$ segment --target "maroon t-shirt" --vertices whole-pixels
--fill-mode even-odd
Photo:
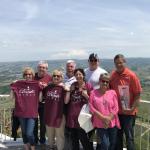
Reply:
[[[75,87],[73,91],[71,91],[70,99],[67,109],[67,117],[66,126],[72,128],[79,128],[80,126],[78,121],[78,117],[82,107],[86,102],[87,104],[87,101],[85,97],[81,95],[83,94],[81,93],[83,92],[79,91],[78,84],[77,82],[76,82],[71,85]],[[92,84],[86,83],[84,89],[85,90],[87,90],[88,94],[89,94],[92,89],[93,89],[91,85]]]
[[[61,124],[63,114],[64,100],[64,96],[65,92],[63,87],[52,84],[49,84],[44,90],[45,103],[45,107],[44,114],[46,126],[47,125],[51,127],[57,127],[59,128]]]
[[[43,77],[39,77],[37,72],[36,74],[35,72],[35,76],[34,79],[40,82],[43,82],[48,84],[51,80],[51,76],[49,74],[45,74],[45,76]]]
[[[35,75],[34,79],[45,84],[45,83],[48,84],[51,80],[51,76],[49,74],[45,74],[45,76],[41,77],[38,76],[38,73],[35,73]],[[42,102],[39,103],[43,103],[45,99],[43,96]],[[43,93],[44,96],[45,95],[44,93]],[[41,88],[42,88],[42,87],[41,86]],[[43,92],[43,91],[42,90],[42,92]]]
[[[14,115],[18,117],[29,118],[37,118],[38,116],[38,106],[39,98],[39,94],[41,90],[41,89],[38,82],[34,80],[32,81],[21,80],[16,82],[10,85],[15,95],[15,106]]]

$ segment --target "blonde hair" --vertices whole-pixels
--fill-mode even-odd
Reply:
[[[30,71],[32,73],[33,79],[35,75],[35,74],[34,70],[30,67],[25,67],[22,72],[23,76],[23,78],[24,78],[27,71]]]
[[[53,69],[52,76],[58,73],[59,73],[62,78],[63,78],[63,72],[61,70],[57,69],[55,69],[54,71]]]
[[[109,80],[110,80],[110,75],[108,73],[104,73],[100,75],[99,80],[105,78]]]

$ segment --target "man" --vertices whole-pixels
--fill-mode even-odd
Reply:
[[[39,140],[40,144],[45,144],[46,139],[45,136],[46,130],[44,120],[44,103],[45,105],[44,97],[40,103],[39,101],[39,106],[38,111],[39,115],[40,127],[40,140],[38,137],[38,119],[36,120],[34,132],[35,140],[36,144],[37,142],[37,145]],[[47,71],[48,71],[48,63],[45,61],[40,61],[38,64],[37,68],[38,72],[35,75],[35,80],[38,80],[39,82],[39,83],[43,89],[46,87],[51,80],[51,76],[49,75]]]
[[[70,85],[76,81],[76,79],[74,75],[74,71],[76,67],[76,64],[74,60],[68,60],[66,63],[66,73],[64,77],[64,79],[65,85],[70,86],[72,86]]]
[[[76,64],[74,60],[68,60],[66,63],[66,72],[64,76],[64,83],[67,88],[70,89],[71,84],[75,82],[76,80],[75,76],[74,75],[74,71],[76,67]],[[65,127],[65,141],[64,150],[70,150],[72,145],[71,144],[71,140],[72,142],[71,137],[71,133],[67,127]],[[67,104],[65,104],[65,112],[64,112],[66,115],[67,108]]]
[[[98,89],[99,87],[99,78],[101,74],[106,73],[108,72],[99,66],[100,62],[100,61],[97,54],[92,53],[92,54],[89,55],[88,64],[89,62],[89,67],[85,69],[86,79],[89,83],[91,83],[94,89]]]
[[[116,70],[112,72],[110,84],[111,88],[115,90],[118,96],[119,112],[119,118],[121,126],[121,128],[118,132],[118,137],[117,141],[116,150],[123,150],[123,133],[125,133],[127,148],[127,150],[135,150],[134,139],[134,130],[135,120],[137,112],[137,107],[139,103],[140,99],[140,94],[142,90],[141,87],[139,80],[134,72],[133,72],[128,68],[127,68],[125,64],[126,62],[125,57],[121,54],[119,54],[114,57],[114,62],[116,69]]]
[[[86,80],[90,83],[91,83],[94,89],[99,89],[99,78],[101,74],[106,73],[108,72],[99,66],[100,65],[100,61],[97,54],[93,53],[92,52],[89,56],[88,63],[89,63],[89,67],[85,69]],[[91,138],[95,131],[95,129],[93,130],[88,133],[90,138]],[[93,142],[90,142],[91,146],[91,150],[94,150],[93,146]],[[97,148],[95,149],[99,149],[100,145],[101,144],[97,144]]]

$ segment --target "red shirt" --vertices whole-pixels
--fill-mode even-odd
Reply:
[[[87,104],[87,101],[85,97],[83,95],[82,97],[82,92],[80,91],[79,90],[77,83],[78,84],[77,82],[76,82],[71,85],[75,85],[75,89],[72,91],[71,92],[70,99],[67,109],[67,117],[66,126],[72,128],[79,128],[80,126],[78,121],[78,117],[82,107],[86,102]],[[84,90],[85,88],[88,92],[88,93],[93,89],[91,85],[92,84],[86,83]]]
[[[44,89],[45,105],[44,113],[45,121],[46,125],[47,125],[51,127],[58,127],[58,128],[60,127],[63,115],[64,100],[64,96],[65,92],[63,87],[51,84],[49,85]]]
[[[119,112],[119,114],[122,114],[122,108],[121,99],[122,95],[126,100],[126,103],[127,107],[131,108],[134,102],[134,100],[135,96],[141,92],[142,90],[139,79],[137,78],[136,74],[129,69],[127,68],[126,67],[122,73],[117,73],[119,72],[115,71],[112,72],[110,84],[111,88],[115,90],[118,96]],[[126,115],[135,115],[137,113],[137,109],[135,109],[135,111],[129,114]]]
[[[43,77],[39,77],[37,72],[36,74],[35,72],[35,76],[34,79],[40,82],[43,82],[48,84],[51,80],[51,76],[49,74],[45,74],[45,76]]]
[[[38,81],[48,85],[48,84],[51,80],[51,76],[49,74],[45,74],[45,76],[41,77],[38,76],[38,73],[35,73],[35,75],[34,79]],[[43,97],[42,102],[40,102],[40,104],[43,103],[45,98]],[[44,95],[43,91],[42,90],[43,95]],[[42,86],[41,88],[43,88]]]
[[[39,94],[41,89],[37,81],[34,80],[32,81],[21,80],[16,82],[10,85],[15,95],[15,106],[14,115],[19,117],[28,118],[37,118],[38,116],[38,110]]]

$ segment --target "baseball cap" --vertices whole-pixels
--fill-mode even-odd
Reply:
[[[89,56],[89,60],[99,60],[98,55],[94,53],[91,53]]]

